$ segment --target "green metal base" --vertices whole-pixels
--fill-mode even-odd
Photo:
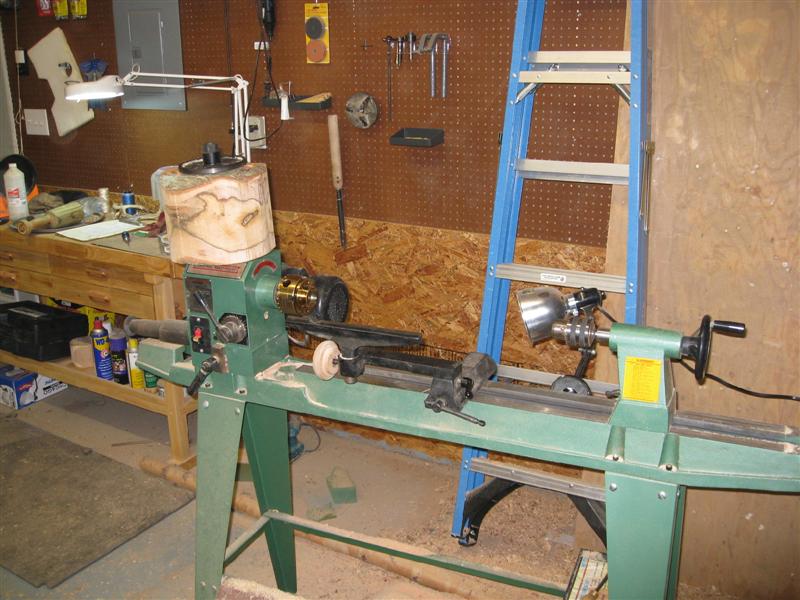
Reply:
[[[240,439],[244,439],[260,509],[292,512],[292,502],[288,447],[288,416],[286,411],[243,401],[205,395],[200,398],[199,415],[196,538],[195,598],[200,599],[214,599],[218,591],[226,561],[226,548]],[[267,543],[277,584],[280,589],[293,593],[297,591],[294,535],[291,527],[274,520],[264,525]]]
[[[683,486],[611,473],[607,473],[605,478],[606,490],[606,515],[609,586],[610,597],[616,600],[658,600],[675,597],[685,494]]]

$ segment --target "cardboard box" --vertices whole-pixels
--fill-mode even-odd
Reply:
[[[66,384],[48,377],[9,365],[0,365],[0,404],[16,409],[21,409],[51,395],[64,390],[68,387]]]

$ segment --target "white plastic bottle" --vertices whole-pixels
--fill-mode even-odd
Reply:
[[[9,218],[12,222],[29,217],[26,187],[25,186],[25,176],[17,167],[15,163],[9,163],[9,166],[4,175],[4,183],[8,205]]]

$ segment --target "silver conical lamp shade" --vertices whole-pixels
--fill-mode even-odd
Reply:
[[[551,338],[551,329],[554,322],[563,319],[566,314],[565,302],[561,294],[553,288],[541,287],[522,290],[517,293],[517,300],[520,307],[522,318],[532,344]]]

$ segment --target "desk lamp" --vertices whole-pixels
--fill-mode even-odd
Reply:
[[[234,96],[234,154],[245,158],[249,163],[250,159],[250,147],[246,138],[247,128],[245,100],[249,83],[239,75],[221,77],[217,76],[173,74],[163,73],[149,73],[140,71],[138,65],[134,65],[134,69],[122,78],[116,75],[107,75],[95,81],[79,82],[68,82],[65,91],[65,99],[75,101],[106,99],[123,96],[125,86],[138,87],[174,88],[226,91]],[[156,79],[181,79],[183,83],[165,83],[161,81],[147,81]],[[229,86],[219,85],[229,81]]]

